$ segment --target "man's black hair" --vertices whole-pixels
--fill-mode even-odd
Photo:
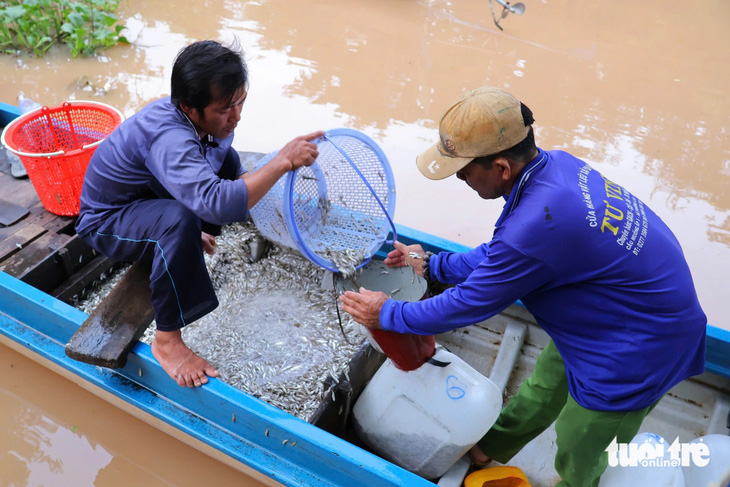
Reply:
[[[171,99],[173,104],[178,107],[182,104],[195,109],[202,115],[204,110],[211,102],[220,100],[227,104],[231,103],[236,93],[248,84],[248,72],[242,51],[237,44],[227,48],[216,41],[206,40],[196,42],[185,47],[177,55],[174,62],[171,79]]]
[[[525,139],[515,145],[496,154],[475,158],[474,161],[484,166],[488,169],[494,160],[501,157],[519,161],[526,163],[530,161],[533,154],[536,149],[534,134],[532,125],[535,121],[531,110],[521,102],[521,109],[523,120],[526,126],[531,126]]]

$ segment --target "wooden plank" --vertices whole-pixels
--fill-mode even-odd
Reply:
[[[117,262],[102,255],[97,255],[95,258],[73,274],[65,281],[50,293],[58,299],[66,302],[70,302],[72,298],[100,277],[101,274],[110,270]]]
[[[2,198],[25,208],[29,208],[35,204],[40,203],[40,199],[32,186],[20,185],[16,183],[13,183],[9,190],[5,191],[0,194],[0,198]]]
[[[96,252],[76,235],[70,237],[63,235],[58,237],[60,244],[50,247],[54,250],[36,265],[28,269],[21,278],[25,282],[45,292],[50,293],[76,272],[97,256]]]
[[[28,219],[26,218],[12,225],[3,227],[4,226],[0,226],[0,241],[4,240],[18,231],[29,224]]]
[[[0,199],[0,224],[7,226],[13,225],[29,214],[29,210],[25,207],[12,203],[4,199]]]
[[[57,286],[63,279],[63,269],[54,263],[53,256],[72,238],[66,235],[47,232],[7,259],[0,263],[1,270],[37,288],[47,292]],[[60,275],[61,281],[58,281]]]
[[[74,234],[73,225],[76,221],[76,217],[59,216],[49,212],[44,208],[36,191],[30,180],[18,180],[3,174],[0,178],[0,199],[4,199],[12,203],[29,209],[32,216],[28,216],[29,220],[33,217],[49,223],[47,224],[41,223],[52,231],[60,233]],[[2,182],[3,176],[11,179],[6,182]],[[49,227],[48,224],[55,224],[57,228]]]
[[[10,199],[16,204],[25,208],[29,208],[35,204],[40,202],[40,199],[34,189],[32,187],[29,189],[25,188],[16,192],[12,195]]]
[[[63,233],[69,235],[75,235],[75,230],[74,226],[77,219],[77,217],[55,216],[57,217],[47,222],[44,227],[51,231],[58,233]]]
[[[12,198],[9,198],[5,193],[11,192],[7,189],[12,185],[13,185],[15,181],[12,177],[8,176],[1,172],[0,173],[0,198],[12,202]],[[1,150],[2,145],[0,149]]]
[[[0,187],[4,190],[10,186],[8,185],[14,184],[17,180],[10,175],[9,173],[1,172],[0,173]],[[9,165],[7,165],[7,169],[9,172]]]
[[[55,229],[62,225],[56,221],[60,219],[64,219],[64,225],[67,217],[62,217],[51,213],[46,210],[39,201],[29,208],[31,214],[25,219],[28,221],[50,229]],[[51,230],[57,233],[67,233],[65,232],[58,232],[55,230]]]
[[[74,235],[75,233],[74,227],[77,217],[69,217],[57,215],[47,211],[39,200],[38,202],[29,207],[30,214],[27,218],[28,221],[38,224],[53,232],[62,233],[69,235]]]
[[[34,187],[29,179],[16,179],[11,176],[3,175],[10,180],[3,182],[2,188],[0,188],[0,197],[16,203],[18,199],[24,199],[28,195],[38,198],[37,194]]]
[[[106,298],[100,303],[69,341],[65,349],[67,356],[78,361],[108,368],[119,368],[124,367],[128,355],[135,343],[152,321],[154,316],[151,300],[150,282],[149,277],[151,269],[150,264],[137,262],[128,269]]]
[[[47,211],[41,204],[36,195],[33,200],[28,203],[29,215],[23,220],[40,225],[55,233],[63,233],[69,235],[75,234],[74,227],[77,217],[71,217],[56,215]]]
[[[17,252],[18,252],[48,231],[40,226],[33,224],[27,224],[20,226],[13,226],[18,231],[16,231],[5,238],[0,244],[0,263]]]
[[[47,211],[43,206],[36,194],[33,200],[28,204],[29,214],[23,220],[24,222],[33,223],[48,229],[49,231],[57,233],[63,233],[69,235],[75,235],[74,227],[77,217],[69,217],[56,215]],[[3,227],[0,227],[0,233],[3,233]],[[34,189],[32,194],[35,194]]]

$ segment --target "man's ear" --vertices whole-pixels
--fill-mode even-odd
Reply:
[[[494,159],[492,164],[497,165],[502,172],[502,179],[506,181],[510,179],[512,175],[512,168],[510,164],[508,159],[501,157]]]
[[[179,103],[180,108],[187,116],[192,118],[197,111],[195,108],[188,106],[181,102]]]

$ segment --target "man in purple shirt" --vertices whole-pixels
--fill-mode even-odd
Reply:
[[[213,41],[200,41],[183,48],[175,59],[171,80],[171,96],[151,103],[123,123],[96,149],[85,175],[76,230],[79,236],[102,254],[120,261],[152,261],[151,288],[157,330],[151,351],[165,371],[182,387],[200,386],[220,372],[187,347],[181,338],[181,328],[215,309],[218,304],[202,253],[214,254],[216,237],[222,225],[247,220],[248,212],[286,172],[313,164],[318,154],[314,140],[323,135],[321,131],[298,137],[286,144],[270,162],[254,173],[245,172],[237,153],[231,146],[234,134],[248,90],[248,74],[242,53]]]
[[[510,400],[494,426],[471,451],[473,460],[485,461],[485,453],[503,464],[554,422],[557,438],[556,471],[562,476],[561,487],[595,487],[608,462],[606,449],[613,440],[627,444],[637,432],[644,418],[672,386],[704,370],[706,318],[700,306],[689,269],[677,239],[662,220],[638,198],[579,159],[563,151],[545,151],[535,146],[532,112],[509,93],[491,86],[469,91],[444,114],[440,124],[440,142],[416,158],[419,170],[430,179],[442,179],[454,174],[485,199],[505,198],[505,205],[491,240],[468,252],[427,255],[419,245],[406,246],[398,242],[384,263],[393,266],[408,264],[430,280],[455,285],[437,296],[414,303],[388,299],[387,295],[366,290],[342,295],[343,309],[364,326],[398,332],[432,335],[483,321],[520,299],[551,339],[539,357],[532,376],[522,384],[518,394]]]

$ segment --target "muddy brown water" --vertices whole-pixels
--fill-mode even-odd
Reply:
[[[18,92],[49,106],[70,99],[92,99],[112,104],[129,116],[150,101],[169,93],[169,74],[174,55],[182,46],[197,39],[239,40],[245,50],[251,73],[250,93],[233,144],[238,150],[268,152],[279,148],[294,136],[320,129],[351,127],[367,133],[381,146],[394,169],[397,191],[397,222],[470,246],[488,240],[502,204],[480,199],[455,178],[429,182],[414,168],[415,155],[436,140],[439,115],[464,90],[484,84],[502,85],[513,92],[535,111],[537,142],[544,149],[562,149],[574,153],[645,201],[676,232],[693,272],[701,301],[713,325],[730,329],[726,273],[730,267],[730,96],[728,92],[730,3],[718,0],[697,4],[685,1],[604,2],[526,1],[526,14],[502,19],[503,32],[493,25],[488,0],[308,1],[283,0],[178,2],[171,9],[167,2],[122,1],[119,14],[129,28],[127,35],[134,44],[105,51],[95,58],[71,60],[65,51],[56,48],[43,59],[0,57],[0,102],[16,104]],[[192,485],[193,474],[179,476],[174,471],[194,462],[179,459],[199,453],[173,440],[157,437],[174,454],[150,453],[128,434],[129,415],[97,402],[94,409],[106,425],[85,441],[72,431],[75,420],[61,418],[63,406],[44,400],[31,386],[18,388],[12,374],[4,373],[0,382],[3,441],[0,476],[8,485],[51,485],[40,480],[47,470],[59,473],[60,485],[77,485],[76,469],[99,472],[96,485],[128,485],[127,478],[153,479],[152,485]],[[41,383],[81,406],[94,399],[72,384],[54,380],[53,374],[27,364],[27,383]],[[225,469],[207,464],[205,478],[224,485]],[[65,456],[69,442],[85,442],[78,459]],[[12,351],[0,347],[0,364],[6,372]],[[80,457],[97,459],[78,467]],[[152,464],[148,456],[164,455]],[[38,432],[62,439],[51,441]],[[143,435],[157,435],[147,427]],[[128,440],[119,447],[118,436]]]
[[[235,487],[259,487],[265,485],[153,428],[141,420],[123,412],[75,384],[52,373],[39,364],[0,344],[0,413],[0,485],[7,487],[41,486],[48,487],[80,487],[161,486],[198,487],[208,485]]]

